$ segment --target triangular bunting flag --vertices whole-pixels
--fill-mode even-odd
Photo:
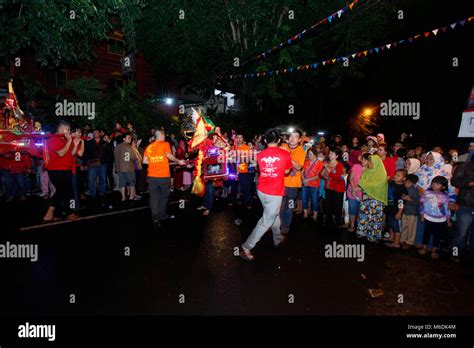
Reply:
[[[391,45],[392,44],[388,44],[386,45],[387,49],[390,49]]]
[[[351,11],[354,5],[354,3],[351,3],[347,6],[350,8]]]
[[[391,44],[393,45],[391,46],[396,47],[398,43],[396,42],[395,42]]]
[[[326,62],[324,61],[323,60],[322,65],[325,66]]]
[[[332,63],[335,63],[336,61],[335,57],[333,60],[332,58]]]
[[[343,12],[344,11],[340,10],[337,12],[338,17],[340,18]]]
[[[457,23],[454,23],[449,26],[453,29],[456,27]]]
[[[327,18],[329,23],[332,23],[332,16],[328,16]]]
[[[414,39],[415,38],[411,37],[409,39],[408,37],[408,41],[411,43],[412,43]]]
[[[357,55],[359,58],[362,54],[362,52],[358,52]]]
[[[379,53],[379,48],[378,47],[374,49],[376,53]]]
[[[355,57],[357,54],[358,53],[354,53],[353,55],[352,53],[352,58],[356,58]]]
[[[443,32],[446,32],[447,30],[447,26],[445,26],[441,28],[442,33]]]
[[[342,57],[337,57],[336,61],[339,62],[340,62],[341,58]]]
[[[422,35],[420,34],[416,35],[415,34],[414,39],[416,39]]]
[[[467,19],[470,23],[473,19],[474,21],[474,16],[472,16]]]
[[[403,44],[405,41],[406,40],[402,40],[398,41],[399,44]]]
[[[466,22],[466,20],[463,20],[458,22],[460,24],[462,25],[460,26],[464,26]]]
[[[383,52],[385,50],[385,46],[380,46],[380,50]]]
[[[436,29],[432,31],[435,36],[436,36],[439,30],[440,29]]]
[[[424,35],[426,38],[430,35],[430,32],[425,32]]]
[[[363,52],[364,56],[367,56],[367,52],[369,51],[366,50],[364,51]]]

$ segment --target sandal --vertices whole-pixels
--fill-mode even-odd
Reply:
[[[73,213],[73,214],[68,215],[66,218],[68,220],[72,221],[76,221],[80,219],[81,218],[77,215]]]
[[[245,250],[242,246],[240,251],[239,256],[243,259],[247,261],[252,261],[254,260],[254,256],[251,254],[249,250]]]
[[[53,217],[50,219],[43,219],[43,222],[53,222],[62,220],[62,219],[57,217]]]

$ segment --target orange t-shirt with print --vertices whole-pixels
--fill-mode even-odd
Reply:
[[[281,148],[289,152],[292,160],[293,161],[299,164],[303,167],[306,157],[306,153],[302,146],[298,146],[292,149],[286,143],[281,146]],[[301,170],[296,170],[293,168],[290,172],[290,174],[285,177],[284,181],[285,187],[302,187],[302,181]]]
[[[170,143],[163,141],[155,141],[146,147],[144,154],[144,157],[148,157],[148,176],[150,177],[165,178],[170,177],[170,171],[168,158],[166,157],[166,153],[171,153]]]
[[[241,161],[238,166],[238,173],[248,173],[248,164],[250,153],[250,149],[247,144],[243,144],[234,148],[238,151],[239,151],[239,161]]]

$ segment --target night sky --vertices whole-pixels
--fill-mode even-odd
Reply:
[[[430,146],[435,144],[466,147],[470,139],[457,138],[462,114],[474,82],[473,49],[474,27],[472,22],[466,25],[426,39],[417,40],[413,43],[379,54],[371,55],[362,66],[366,76],[362,79],[354,79],[346,78],[337,88],[329,88],[332,82],[327,67],[321,69],[319,88],[301,87],[296,102],[294,118],[288,121],[314,132],[321,129],[333,134],[340,133],[347,138],[350,134],[346,122],[352,116],[357,115],[365,106],[378,106],[389,99],[400,102],[421,102],[420,120],[413,120],[409,117],[379,117],[379,130],[384,132],[389,143],[395,141],[403,130],[412,133],[416,142]],[[400,7],[404,12],[405,20],[399,22],[400,27],[375,46],[407,38],[416,34],[444,26],[468,17],[474,14],[472,1],[399,1]],[[288,118],[287,110],[274,106],[273,113],[275,122],[283,124]],[[286,75],[290,78],[301,80],[304,87],[305,72],[298,76]],[[452,65],[453,56],[459,58],[459,65],[456,69]],[[328,52],[327,58],[334,56],[334,52]]]

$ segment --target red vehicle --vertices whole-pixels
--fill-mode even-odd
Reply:
[[[6,89],[0,90],[0,105],[1,109],[0,128],[0,169],[6,169],[13,172],[25,171],[31,167],[31,158],[36,157],[38,158],[43,157],[43,147],[45,139],[49,136],[42,132],[35,132],[31,123],[27,121],[23,112],[20,108],[15,94],[13,89],[12,80],[10,80],[7,91]]]

